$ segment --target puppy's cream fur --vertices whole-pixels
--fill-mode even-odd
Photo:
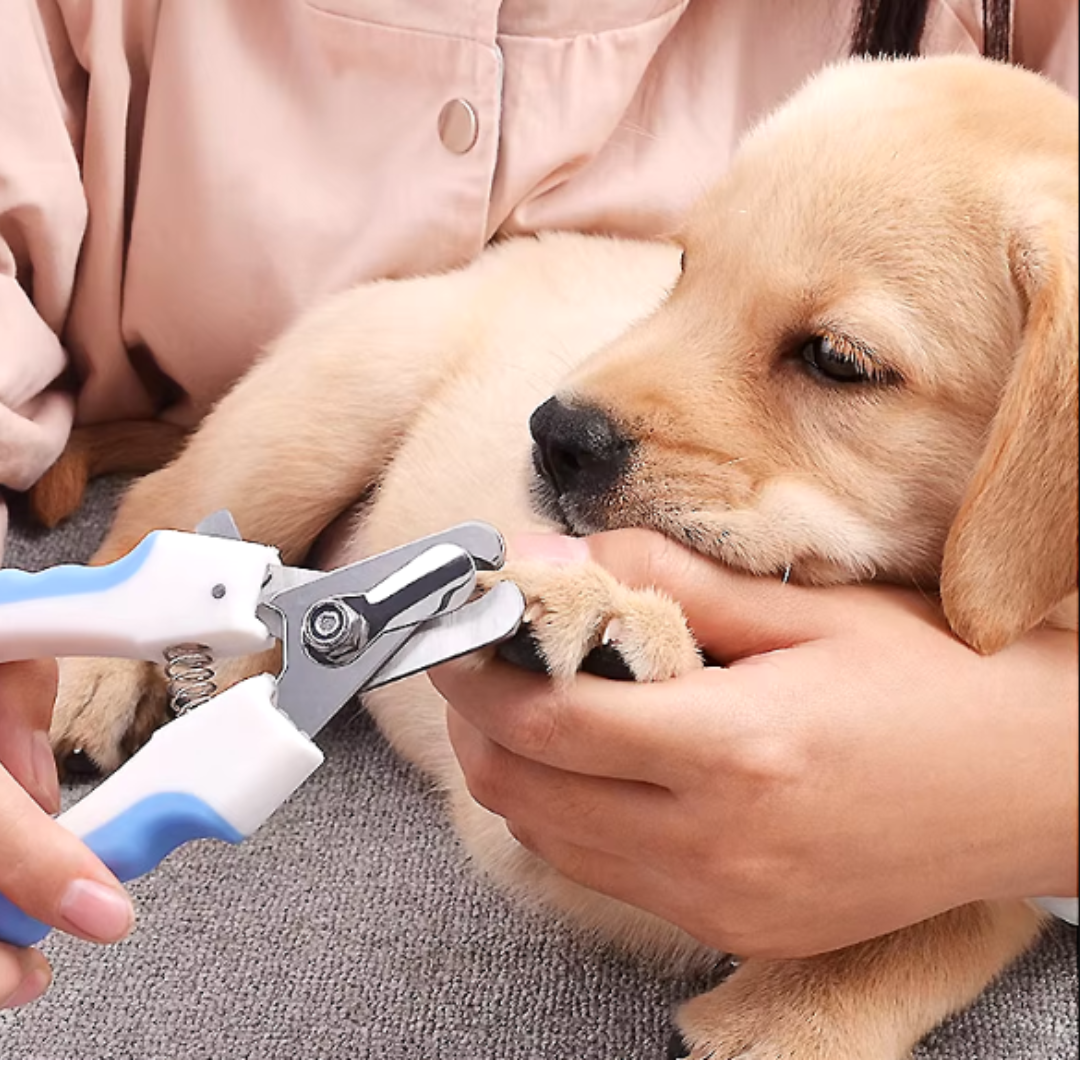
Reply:
[[[246,538],[278,545],[287,561],[301,560],[321,531],[366,493],[337,558],[349,561],[472,517],[512,532],[553,528],[530,507],[528,414],[549,395],[602,408],[635,440],[631,467],[603,500],[560,499],[559,516],[579,532],[634,524],[656,529],[742,570],[818,584],[876,578],[940,591],[952,629],[975,649],[993,652],[1050,616],[1076,626],[1077,106],[1036,76],[976,60],[942,60],[848,65],[824,73],[748,137],[731,171],[691,213],[675,247],[559,234],[497,245],[466,269],[443,277],[361,286],[304,317],[220,405],[176,462],[133,487],[97,560],[115,559],[153,527],[189,528],[210,511],[229,506]],[[679,1021],[695,1055],[774,1057],[900,1056],[947,1014],[966,1005],[1035,935],[1039,917],[1020,903],[972,905],[863,946],[796,962],[747,961],[729,981],[684,1007]],[[500,821],[470,799],[446,738],[442,704],[423,678],[374,692],[367,703],[392,744],[445,788],[460,833],[478,862],[521,897],[555,907],[624,944],[692,962],[705,951],[676,928],[570,883],[518,846]],[[699,662],[677,607],[662,598],[630,593],[596,569],[531,566],[510,570],[531,596],[541,647],[558,674],[567,675],[612,626],[640,678],[671,677]],[[161,677],[154,667],[93,661],[65,666],[53,738],[59,748],[82,746],[109,768],[156,723]],[[804,342],[822,334],[842,344],[882,377],[875,384],[837,385],[815,376],[801,357]],[[112,672],[103,692],[91,692],[104,667]]]

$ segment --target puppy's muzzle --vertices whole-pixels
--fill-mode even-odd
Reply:
[[[593,406],[577,406],[564,404],[552,396],[534,411],[530,419],[530,430],[535,443],[534,462],[538,471],[558,496],[594,498],[606,495],[623,474],[630,459],[633,443],[621,433],[611,418],[602,410]]]

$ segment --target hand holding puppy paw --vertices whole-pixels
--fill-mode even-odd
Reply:
[[[79,937],[104,942],[117,940],[127,934],[135,920],[129,899],[113,876],[85,846],[47,816],[59,808],[59,789],[47,732],[56,690],[56,664],[35,661],[0,665],[0,895],[30,915]],[[0,1008],[22,1005],[43,994],[51,979],[48,963],[37,950],[16,948],[0,943]]]
[[[432,672],[432,680],[449,703],[450,734],[474,798],[504,818],[520,841],[574,880],[666,918],[718,950],[761,957],[809,955],[881,935],[972,900],[1076,893],[1077,658],[1074,632],[1038,629],[993,657],[980,656],[952,636],[934,603],[914,592],[878,587],[807,588],[733,573],[651,533],[627,531],[552,543],[556,560],[586,555],[628,586],[653,586],[678,601],[702,650],[718,664],[661,683],[614,683],[584,674],[563,685],[496,661],[478,671],[451,664]],[[526,540],[513,555],[543,557],[546,542]]]

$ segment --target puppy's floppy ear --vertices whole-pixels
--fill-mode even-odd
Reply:
[[[947,540],[941,575],[941,594],[946,617],[957,635],[982,654],[996,652],[1047,617],[1054,607],[1077,589],[1078,551],[1077,439],[1078,435],[1078,294],[1075,225],[1042,230],[1036,244],[1016,243],[1011,253],[1012,273],[1027,309],[1019,357],[1008,380],[983,453]]]

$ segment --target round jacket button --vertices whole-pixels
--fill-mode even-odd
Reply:
[[[463,99],[455,99],[446,103],[440,112],[438,120],[438,129],[440,140],[447,149],[456,154],[463,154],[471,150],[477,141],[479,124],[476,112],[470,103]]]

